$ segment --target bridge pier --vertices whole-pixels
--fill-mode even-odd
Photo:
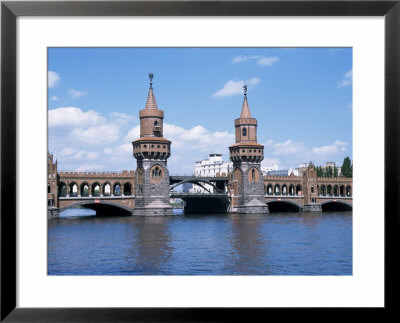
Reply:
[[[304,205],[302,208],[302,212],[322,212],[322,208],[320,204],[307,204],[309,205]]]
[[[52,207],[48,207],[47,211],[48,219],[53,219],[58,218],[60,217],[60,213],[59,208]]]

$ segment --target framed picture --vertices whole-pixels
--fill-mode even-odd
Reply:
[[[400,44],[399,27],[400,3],[395,1],[198,1],[50,2],[3,1],[1,7],[2,35],[1,184],[1,319],[10,322],[35,320],[56,322],[105,321],[200,321],[205,320],[230,321],[235,319],[236,307],[247,313],[274,308],[321,308],[372,307],[393,310],[395,298],[390,294],[398,285],[393,256],[398,253],[398,177],[399,151],[398,147],[399,71]],[[54,267],[48,267],[48,244],[47,217],[38,215],[47,209],[47,200],[41,197],[41,174],[47,174],[42,156],[46,156],[47,123],[47,109],[40,108],[59,98],[47,88],[47,81],[57,82],[59,75],[49,74],[57,48],[95,48],[147,48],[150,56],[159,48],[209,48],[209,52],[200,54],[216,58],[217,52],[211,48],[253,48],[257,47],[294,48],[305,47],[352,48],[353,65],[336,87],[345,87],[354,81],[354,131],[355,169],[354,197],[357,208],[353,224],[353,263],[348,277],[302,277],[297,273],[283,277],[254,277],[248,269],[246,277],[223,276],[193,277],[159,276],[127,277],[120,273],[115,276],[86,276],[83,270],[68,276],[68,268],[59,277]],[[237,62],[264,60],[264,64],[275,64],[277,57],[260,57],[244,50],[242,56],[236,56]],[[108,186],[105,195],[129,195],[133,189],[130,185]],[[261,80],[248,78],[244,90],[245,103],[253,88]],[[70,98],[83,96],[83,92],[70,87]],[[339,184],[337,194],[346,197],[347,187]],[[80,195],[86,188],[80,184],[70,194]],[[78,60],[61,61],[60,65],[67,64],[66,71]],[[164,174],[158,167],[153,175],[161,181]],[[227,92],[226,85],[213,95],[220,96]],[[73,52],[66,49],[60,56],[69,57]],[[344,143],[336,142],[335,149],[343,149]],[[154,80],[150,75],[150,90]],[[249,182],[257,178],[254,172]],[[243,107],[245,116],[251,114]],[[86,194],[93,193],[88,186]],[[176,56],[180,49],[170,54]]]

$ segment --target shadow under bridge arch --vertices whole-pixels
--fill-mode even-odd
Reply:
[[[323,212],[324,211],[352,211],[352,204],[349,203],[345,201],[339,200],[329,200],[320,203]]]
[[[301,212],[302,209],[302,205],[294,201],[281,199],[273,199],[275,200],[270,200],[266,202],[268,206],[269,211],[272,213],[273,212]]]
[[[100,200],[89,200],[87,201],[80,201],[64,206],[60,208],[60,212],[64,211],[71,208],[84,207],[96,211],[96,216],[132,216],[133,209],[122,204],[110,201]]]

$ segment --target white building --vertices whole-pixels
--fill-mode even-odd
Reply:
[[[195,166],[194,175],[201,177],[214,177],[218,175],[221,176],[227,176],[229,171],[230,173],[233,168],[233,162],[224,162],[222,159],[222,154],[214,153],[209,154],[209,158],[204,160],[195,162]]]
[[[228,176],[228,173],[232,172],[233,168],[233,162],[224,162],[222,159],[222,154],[213,153],[209,154],[209,158],[201,161],[196,161],[195,164],[194,176],[199,177],[209,177],[224,176]],[[213,188],[211,185],[205,184],[202,185],[203,187],[194,184],[192,189],[190,190],[191,192],[204,193],[212,192]]]
[[[261,170],[265,176],[268,172],[273,171],[278,171],[279,169],[279,167],[276,163],[275,165],[269,166],[263,166],[262,165]]]

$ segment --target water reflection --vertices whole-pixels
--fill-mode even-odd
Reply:
[[[233,256],[229,265],[227,263],[228,271],[232,271],[239,275],[266,275],[270,273],[268,261],[268,236],[262,235],[260,231],[260,228],[265,220],[266,215],[257,214],[255,215],[232,215],[230,218],[232,226],[232,234],[231,243],[233,252]]]
[[[163,268],[171,257],[173,250],[171,246],[171,234],[168,227],[168,224],[172,217],[137,217],[135,221],[132,224],[134,234],[126,240],[130,242],[130,249],[128,262],[129,266],[128,270],[139,275],[156,275],[163,271]],[[134,262],[130,261],[135,258]]]
[[[48,221],[48,275],[55,275],[352,275],[352,213],[334,212],[318,213],[277,213],[266,215],[225,215],[217,214],[163,217],[117,217],[72,216]]]

